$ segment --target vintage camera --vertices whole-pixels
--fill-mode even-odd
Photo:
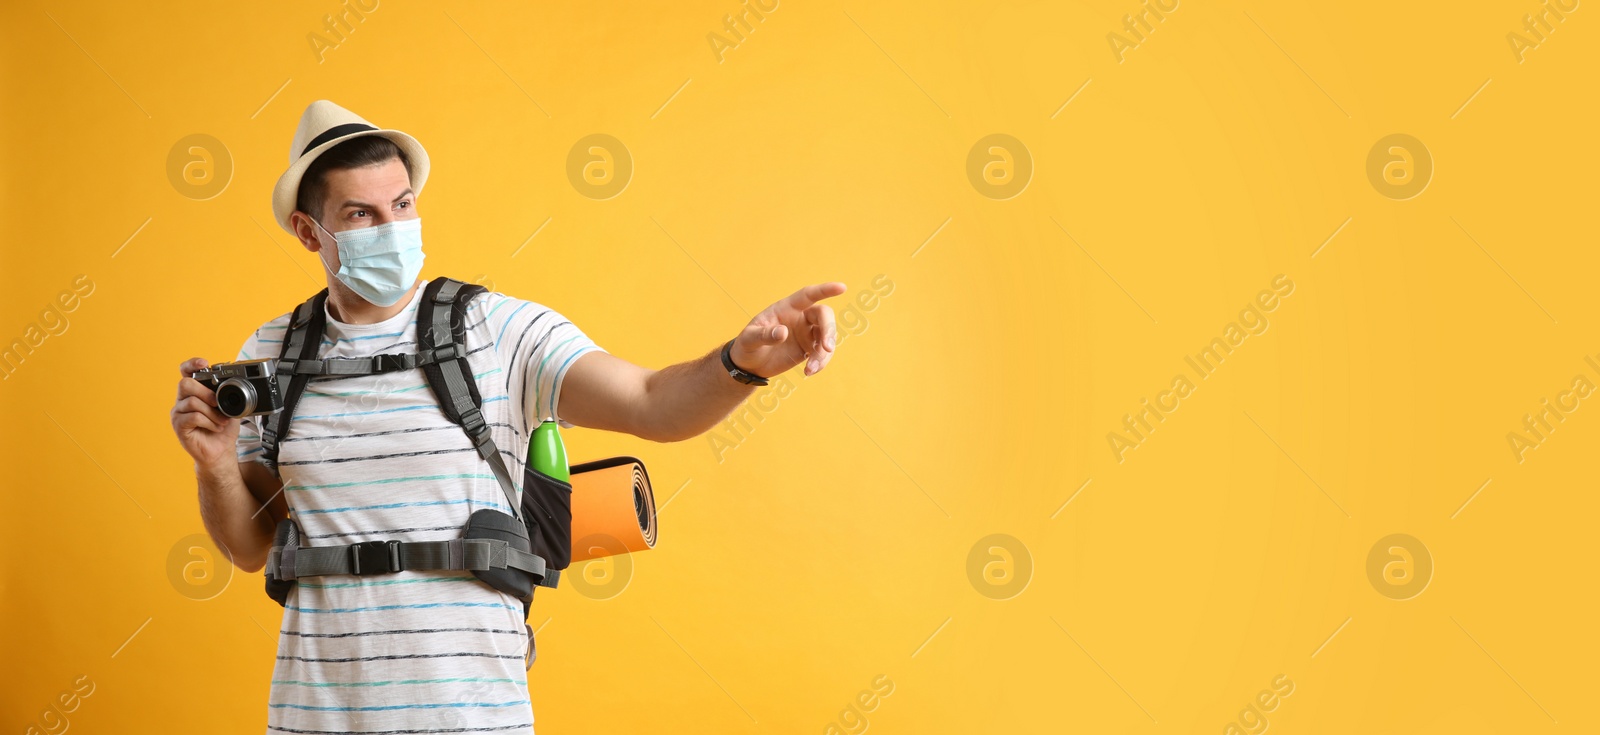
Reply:
[[[218,409],[225,415],[233,418],[278,412],[282,406],[276,373],[277,360],[269,358],[217,364],[207,369],[196,371],[192,377],[213,390],[216,396]]]

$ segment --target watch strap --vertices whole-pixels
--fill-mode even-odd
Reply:
[[[729,340],[722,348],[720,352],[721,361],[729,376],[740,383],[757,386],[764,386],[768,384],[768,378],[755,375],[738,367],[733,361],[731,355],[731,350],[734,340]]]

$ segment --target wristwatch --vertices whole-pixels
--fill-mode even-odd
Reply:
[[[721,360],[730,377],[739,382],[747,385],[764,386],[768,384],[768,378],[755,375],[744,370],[735,365],[731,357],[731,350],[734,340],[730,340],[721,350]]]

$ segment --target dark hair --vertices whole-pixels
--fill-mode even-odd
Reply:
[[[325,151],[310,164],[302,176],[297,192],[296,209],[309,214],[320,222],[322,215],[322,205],[327,192],[326,179],[327,172],[376,165],[398,158],[406,168],[409,177],[411,173],[411,162],[400,147],[389,139],[375,135],[366,135],[344,141]]]

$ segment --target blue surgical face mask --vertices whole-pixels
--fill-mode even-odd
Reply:
[[[334,233],[322,228],[336,241],[340,265],[335,277],[354,292],[374,305],[387,307],[396,303],[415,283],[424,261],[420,231],[420,218],[393,221],[371,227],[357,228]]]

